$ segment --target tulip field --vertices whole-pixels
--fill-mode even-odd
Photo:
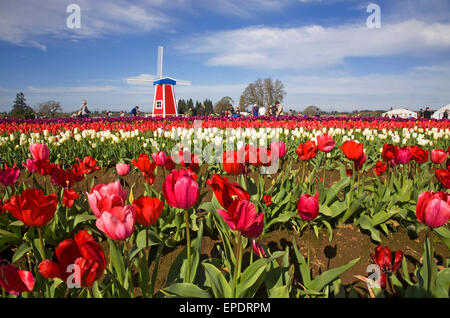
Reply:
[[[16,120],[0,118],[0,286],[2,298],[297,298],[404,298],[427,297],[448,298],[450,289],[450,192],[450,120],[283,116],[234,118],[224,117],[125,118]]]

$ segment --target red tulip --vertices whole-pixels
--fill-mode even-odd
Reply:
[[[18,178],[20,174],[20,169],[16,167],[16,163],[10,168],[5,164],[3,170],[0,170],[0,183],[4,185],[5,186],[10,186],[16,183]]]
[[[116,166],[116,171],[119,176],[127,176],[129,174],[130,170],[130,166],[129,164],[121,163],[117,163]]]
[[[305,143],[306,144],[301,144],[297,147],[296,152],[300,160],[305,161],[313,159],[317,154],[319,150],[319,149],[316,145],[315,141],[311,140],[310,140]]]
[[[199,161],[197,156],[187,151],[180,150],[178,159],[180,163],[180,165],[195,172],[199,170]]]
[[[166,156],[166,161],[164,165],[164,168],[169,171],[173,171],[171,170],[175,169],[176,165],[174,161],[173,160],[172,156],[168,156],[167,158]]]
[[[227,174],[233,175],[237,175],[242,174],[244,170],[244,166],[242,163],[238,162],[238,153],[234,150],[226,152],[223,153],[223,167]]]
[[[38,174],[43,175],[51,175],[55,166],[55,165],[50,162],[49,160],[44,160],[46,161],[35,161],[34,164],[35,169]]]
[[[2,261],[0,257],[0,286],[7,292],[11,294],[18,295],[23,292],[29,292],[33,290],[35,282],[33,275],[30,272],[19,269],[5,261]]]
[[[226,177],[221,177],[216,174],[209,180],[207,180],[207,184],[211,187],[217,199],[221,206],[227,209],[233,201],[235,197],[239,198],[243,200],[249,200],[250,196],[248,192],[241,186],[239,184],[230,182]]]
[[[437,164],[441,164],[447,160],[448,154],[442,149],[433,149],[431,152],[430,158],[433,163]]]
[[[163,210],[164,205],[162,201],[157,198],[152,198],[143,196],[133,201],[133,204],[136,208],[136,222],[144,226],[148,227],[154,224],[158,219],[161,215]]]
[[[45,161],[49,159],[49,149],[47,145],[45,144],[32,144],[34,145],[30,145],[29,149],[34,160],[39,161]]]
[[[435,169],[435,175],[438,180],[441,181],[441,182],[446,189],[449,189],[450,187],[450,172],[448,168],[446,169]]]
[[[319,150],[325,152],[329,152],[333,150],[336,144],[336,143],[332,136],[331,136],[327,134],[322,134],[317,136],[317,143]]]
[[[79,158],[76,158],[76,159],[79,163],[79,167],[83,174],[89,174],[97,170],[100,170],[101,168],[100,166],[96,166],[97,162],[94,158],[90,156],[86,156],[83,160],[82,163]]]
[[[145,179],[149,184],[153,184],[153,183],[155,179],[154,171],[156,167],[156,163],[155,162],[151,163],[149,158],[147,154],[140,154],[137,161],[136,162],[133,158],[132,163],[132,164],[136,166],[142,173]]]
[[[257,165],[258,163],[258,150],[259,150],[256,146],[252,145],[244,145],[239,149],[237,154],[238,158],[238,162],[241,163],[248,165],[248,164],[252,164]]]
[[[199,195],[199,188],[197,182],[195,181],[196,175],[192,171],[184,169],[179,170],[181,171],[174,170],[167,176],[163,184],[163,188],[162,188],[164,197],[170,206],[177,208],[186,209],[190,208],[197,202]]]
[[[366,156],[364,152],[360,159],[354,161],[354,167],[355,171],[358,171],[362,169],[362,167],[366,160]]]
[[[106,259],[102,248],[86,230],[80,230],[73,239],[67,239],[61,242],[55,252],[58,262],[54,262],[50,260],[43,260],[39,265],[39,271],[45,278],[59,278],[66,282],[73,273],[73,269],[75,269],[75,282],[81,285],[76,287],[90,287],[97,280],[101,277],[106,267]]]
[[[229,206],[227,210],[223,210],[219,209],[218,212],[229,226],[232,230],[236,230],[241,232],[245,237],[250,238],[256,238],[262,233],[264,225],[264,213],[258,213],[254,205],[249,201],[245,200],[235,199]]]
[[[35,189],[25,189],[21,195],[15,195],[5,202],[4,208],[8,211],[17,219],[21,221],[28,226],[38,226],[38,227],[46,225],[53,217],[56,211],[58,200],[56,194],[45,195],[41,190]]]
[[[398,150],[398,146],[395,146],[391,144],[384,144],[382,152],[382,155],[383,161],[387,161],[388,162],[394,159]]]
[[[415,162],[420,163],[425,163],[428,159],[429,155],[429,151],[426,150],[418,146],[410,146],[409,148],[412,154],[412,158]]]
[[[318,193],[318,191],[314,196],[308,195],[310,194],[305,194],[301,195],[297,203],[297,211],[299,215],[302,219],[306,221],[310,221],[314,219],[318,216],[319,212]]]
[[[379,267],[382,273],[378,281],[380,287],[384,289],[386,287],[387,275],[389,273],[393,273],[398,270],[402,263],[403,254],[402,251],[397,251],[395,254],[394,262],[392,262],[392,257],[390,249],[388,247],[377,246],[375,249],[375,254],[370,255],[372,259]]]
[[[51,175],[51,182],[56,185],[60,186],[64,188],[71,187],[73,186],[76,180],[76,176],[75,175],[73,169],[71,169],[65,170],[61,168],[59,164],[57,166],[53,167]]]
[[[445,192],[438,192],[428,191],[420,194],[418,198],[416,209],[416,214],[418,221],[430,227],[435,228],[440,227],[446,224],[450,217],[450,195]]]
[[[343,151],[346,157],[350,160],[351,160],[355,161],[360,160],[364,153],[364,149],[363,144],[352,140],[348,140],[340,147]]]
[[[387,169],[387,165],[380,161],[377,161],[376,166],[373,170],[374,174],[378,176],[382,175]]]
[[[63,194],[63,203],[65,207],[72,207],[74,203],[74,199],[75,201],[77,199],[79,195],[71,188],[65,188]]]
[[[267,206],[268,205],[272,204],[271,200],[271,196],[267,195],[264,195],[264,202]]]

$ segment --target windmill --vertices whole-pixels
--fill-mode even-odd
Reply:
[[[157,66],[157,75],[147,75],[136,78],[130,78],[126,80],[130,84],[143,84],[152,82],[155,87],[155,90],[153,106],[153,116],[159,116],[166,117],[178,115],[177,108],[177,103],[175,98],[174,87],[176,84],[190,86],[191,81],[177,80],[170,77],[163,77],[162,71],[163,67],[163,47],[158,45]]]

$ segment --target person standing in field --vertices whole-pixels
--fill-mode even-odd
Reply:
[[[426,109],[423,114],[423,118],[425,118],[430,119],[431,117],[431,112],[429,107],[426,107]]]
[[[276,115],[277,117],[281,115],[282,115],[283,108],[280,102],[278,100],[275,105],[276,107]]]
[[[90,111],[89,110],[87,107],[87,102],[88,101],[84,100],[82,101],[82,105],[78,113],[79,113],[79,116],[83,118],[88,118],[89,116]]]
[[[260,105],[262,106],[259,106],[258,112],[260,116],[266,116],[266,107],[265,109],[264,105]]]

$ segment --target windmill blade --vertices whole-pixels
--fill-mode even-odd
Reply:
[[[159,79],[157,76],[149,74],[143,74],[135,78],[127,78],[127,83],[130,84],[146,84],[150,83],[152,84],[155,80]]]
[[[177,85],[191,86],[189,85],[191,85],[191,81],[181,80],[175,80]]]
[[[158,79],[161,79],[162,77],[163,58],[163,46],[158,46],[157,64],[157,73]]]

